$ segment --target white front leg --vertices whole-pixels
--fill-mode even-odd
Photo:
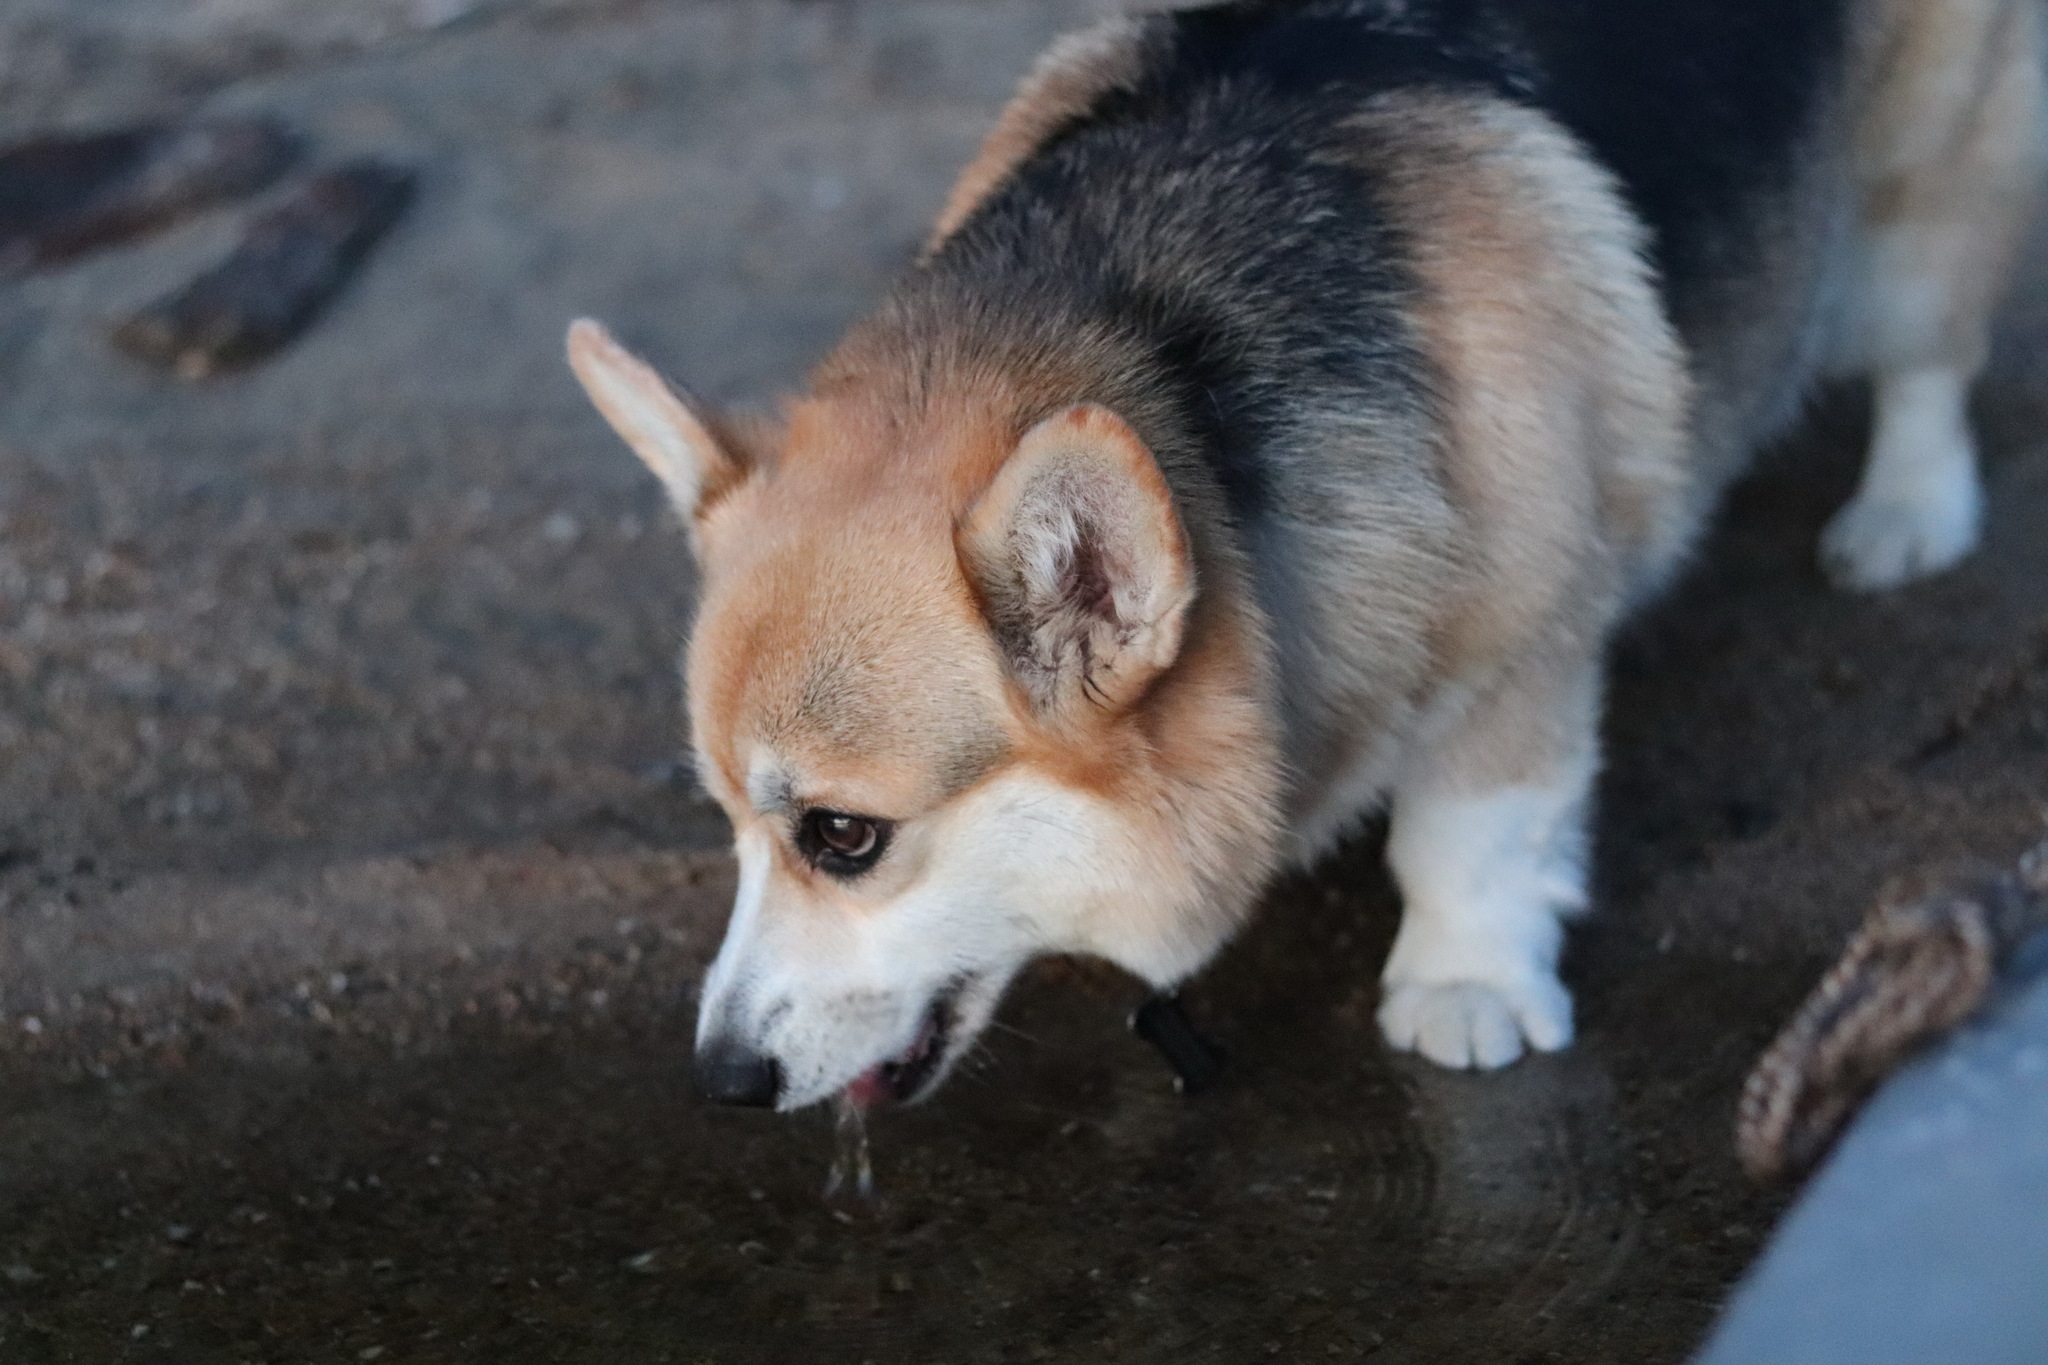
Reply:
[[[1379,1023],[1389,1042],[1449,1067],[1491,1069],[1515,1061],[1527,1046],[1546,1051],[1567,1047],[1573,1035],[1572,1000],[1557,974],[1563,918],[1585,909],[1586,804],[1596,764],[1589,754],[1554,768],[1540,783],[1504,786],[1470,795],[1403,787],[1395,795],[1387,856],[1405,901],[1401,926],[1383,974]]]

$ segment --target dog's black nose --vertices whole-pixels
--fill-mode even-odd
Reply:
[[[700,1093],[707,1099],[724,1104],[764,1107],[773,1105],[778,1097],[782,1080],[780,1068],[774,1058],[756,1053],[743,1045],[721,1040],[697,1052],[694,1061],[694,1073]]]

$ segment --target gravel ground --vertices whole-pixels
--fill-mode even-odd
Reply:
[[[1395,914],[1370,830],[1319,874],[1278,887],[1259,926],[1190,992],[1190,1008],[1231,1054],[1226,1083],[1189,1102],[1121,1025],[1136,986],[1090,964],[1050,963],[1026,980],[976,1068],[929,1106],[876,1122],[877,1202],[824,1198],[829,1124],[706,1110],[686,1088],[689,1000],[731,890],[720,825],[680,768],[676,652],[692,589],[689,562],[652,483],[585,409],[558,357],[565,319],[595,312],[713,398],[760,402],[790,383],[900,265],[1015,76],[1047,38],[1102,6],[1013,0],[0,0],[0,138],[201,110],[276,112],[308,131],[314,164],[375,152],[419,168],[421,197],[328,317],[270,365],[196,386],[156,376],[107,346],[108,324],[224,251],[247,207],[210,213],[150,241],[0,287],[0,1361],[791,1361],[1683,1360],[1781,1205],[1741,1182],[1728,1137],[1738,1079],[1889,875],[1962,852],[2004,859],[2038,838],[2048,811],[2048,368],[2048,279],[2016,298],[1980,401],[1995,509],[1986,553],[1944,579],[1880,600],[1831,595],[1809,565],[1814,534],[1851,483],[1864,397],[1841,391],[1741,489],[1696,572],[1619,645],[1599,842],[1602,911],[1572,943],[1584,1042],[1492,1078],[1443,1075],[1381,1052],[1371,987]]]

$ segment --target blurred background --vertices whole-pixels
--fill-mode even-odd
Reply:
[[[155,120],[258,113],[298,131],[306,168],[370,154],[414,169],[416,198],[305,335],[262,365],[194,382],[146,366],[108,344],[117,321],[221,258],[290,181],[118,247],[0,282],[0,1360],[1683,1360],[1784,1200],[1742,1181],[1728,1140],[1739,1079],[1890,875],[1960,853],[2009,860],[2048,819],[2048,444],[2048,294],[2030,265],[1978,400],[1993,507],[1987,550],[1954,574],[1884,599],[1836,597],[1809,565],[1815,533],[1853,480],[1864,395],[1824,394],[1805,433],[1744,485],[1696,573],[1621,644],[1600,835],[1601,913],[1573,943],[1584,1043],[1487,1080],[1439,1074],[1379,1052],[1371,990],[1395,914],[1371,832],[1320,874],[1279,887],[1258,929],[1190,993],[1190,1007],[1231,1053],[1231,1081],[1193,1102],[1122,1028],[1136,986],[1089,964],[1051,963],[1025,983],[979,1067],[922,1110],[878,1123],[876,1204],[825,1201],[826,1123],[704,1111],[686,1090],[691,993],[731,892],[722,821],[689,781],[675,665],[692,597],[687,550],[652,480],[588,410],[559,357],[567,320],[591,313],[711,400],[772,402],[900,270],[1012,84],[1050,37],[1112,7],[1082,0],[0,0],[0,144]]]

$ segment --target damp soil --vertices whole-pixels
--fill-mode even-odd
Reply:
[[[681,767],[674,657],[691,594],[688,558],[651,485],[583,410],[558,361],[562,321],[597,311],[708,394],[741,401],[784,387],[887,280],[1032,52],[1089,4],[564,0],[523,4],[0,0],[0,137],[194,113],[262,112],[292,119],[320,156],[399,155],[421,170],[416,206],[309,334],[256,370],[195,386],[134,366],[106,344],[109,323],[217,258],[242,219],[225,209],[150,241],[0,287],[0,1361],[202,1361],[1683,1361],[1790,1196],[1744,1182],[1730,1140],[1739,1079],[1890,876],[1964,854],[2004,860],[2038,839],[2048,808],[2047,278],[2024,282],[1979,398],[1994,508],[1986,551],[1951,576],[1881,599],[1831,594],[1810,567],[1815,534],[1851,484],[1866,399],[1835,391],[1738,492],[1694,571],[1617,643],[1597,839],[1598,907],[1567,950],[1582,1032],[1573,1049],[1484,1077],[1445,1073],[1383,1050],[1371,1014],[1397,907],[1370,827],[1324,866],[1276,886],[1256,923],[1186,994],[1189,1015],[1227,1054],[1220,1084],[1190,1099],[1125,1024],[1139,987],[1097,963],[1050,961],[1021,982],[983,1048],[932,1103],[872,1117],[873,1199],[825,1192],[835,1144],[828,1111],[785,1118],[702,1106],[686,1084],[692,998],[732,888],[720,827]]]
[[[1195,995],[1195,1007],[1231,1051],[1232,1078],[1194,1101],[1177,1097],[1156,1057],[1121,1030],[1132,989],[1096,970],[1057,965],[1023,988],[984,1056],[933,1105],[873,1119],[875,1197],[826,1197],[831,1123],[823,1113],[783,1119],[698,1105],[681,1079],[688,1026],[655,992],[615,988],[606,1018],[576,1000],[464,1017],[418,1052],[337,1009],[328,1028],[278,1019],[194,1036],[175,1064],[160,1054],[80,1078],[11,1071],[5,1150],[10,1360],[247,1359],[878,1361],[1377,1359],[1680,1360],[1777,1207],[1739,1184],[1728,1153],[1727,1095],[1782,999],[1738,967],[1664,963],[1638,986],[1688,1006],[1689,1025],[1593,1029],[1578,1050],[1481,1079],[1387,1057],[1372,1036],[1369,982],[1379,936],[1360,930],[1361,898],[1307,887]]]

